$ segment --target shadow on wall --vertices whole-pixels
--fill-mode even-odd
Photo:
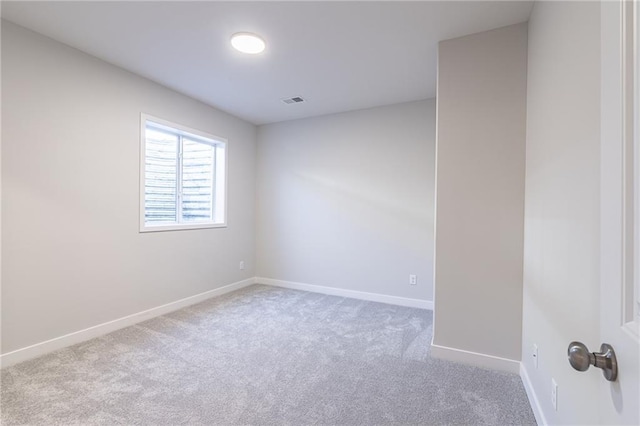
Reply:
[[[385,195],[382,191],[378,192],[364,191],[356,186],[344,181],[339,181],[326,176],[303,173],[296,173],[292,186],[298,186],[289,189],[305,198],[307,202],[324,203],[329,205],[336,215],[351,222],[352,224],[384,238],[388,243],[393,243],[399,240],[412,239],[417,234],[432,239],[433,229],[433,211],[426,215],[417,206],[398,201],[392,194]],[[393,222],[396,227],[391,234],[389,227],[379,226],[377,224]],[[362,219],[367,216],[367,220]]]

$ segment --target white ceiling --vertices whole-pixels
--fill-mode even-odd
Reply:
[[[318,2],[10,2],[2,1],[2,17],[138,74],[256,124],[261,124],[435,97],[437,41],[526,21],[531,11],[531,1]],[[263,35],[267,43],[267,50],[259,55],[244,55],[233,50],[229,42],[231,34],[244,31]],[[285,105],[280,99],[302,95],[306,103]]]

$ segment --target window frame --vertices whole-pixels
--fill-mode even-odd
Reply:
[[[139,233],[218,228],[227,227],[228,187],[228,154],[229,148],[227,139],[180,124],[156,117],[145,113],[141,113],[140,120],[140,156],[139,179]],[[221,213],[216,207],[212,212],[214,217],[222,213],[222,221],[212,221],[189,223],[174,222],[167,224],[148,225],[145,220],[146,164],[146,132],[147,122],[176,131],[183,137],[190,137],[196,140],[205,139],[213,141],[215,147],[222,147],[224,157],[221,163],[225,170],[219,171],[219,164],[215,164],[213,194],[215,206],[219,206],[221,201],[223,205]],[[225,179],[222,185],[223,194],[220,198],[218,183],[220,175]],[[182,161],[176,173],[176,179],[181,179],[182,173]],[[181,202],[176,201],[177,212],[179,216],[182,208]],[[216,157],[220,154],[216,151]]]

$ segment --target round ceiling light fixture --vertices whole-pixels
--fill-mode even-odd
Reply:
[[[237,50],[243,53],[250,54],[257,54],[263,52],[266,46],[265,42],[262,38],[255,34],[244,32],[232,34],[231,41],[231,45]]]

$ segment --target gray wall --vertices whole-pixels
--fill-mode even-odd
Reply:
[[[255,275],[255,126],[39,35],[2,21],[2,261],[2,349],[4,353],[235,282]],[[228,138],[228,228],[139,234],[139,140],[141,111]],[[243,272],[238,269],[240,259],[248,265]]]
[[[432,301],[433,215],[435,121],[435,102],[428,100],[274,124],[259,127],[258,166],[258,234],[257,241],[258,275],[262,277]],[[418,275],[418,285],[410,286],[408,282],[408,274]]]
[[[524,254],[523,363],[549,424],[590,424],[598,420],[598,390],[604,382],[600,373],[578,374],[566,364],[566,348],[571,340],[584,341],[590,349],[600,345],[599,298],[600,144],[600,4],[596,2],[535,2],[529,26],[529,49],[527,123],[525,235]],[[558,412],[553,409],[549,398],[551,378],[555,378],[559,386]],[[539,347],[539,368],[535,369],[531,352],[533,343]]]
[[[435,305],[434,344],[441,346],[519,361],[521,352],[522,278],[526,95],[527,25],[519,24],[499,29],[441,42],[439,46],[438,94],[437,105],[438,122],[437,133]]]

